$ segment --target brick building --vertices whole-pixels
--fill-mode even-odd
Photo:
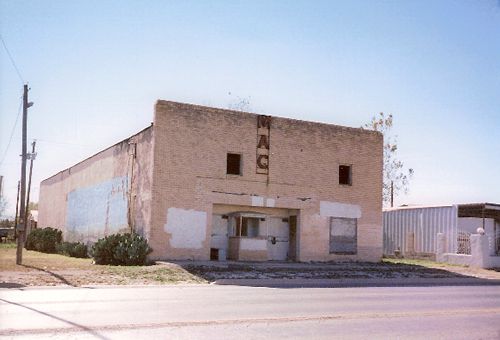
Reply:
[[[158,100],[155,109],[154,123],[139,133],[43,181],[40,188],[39,209],[39,226],[62,228],[66,240],[93,242],[104,235],[125,231],[134,231],[147,237],[153,249],[152,259],[182,259],[285,260],[302,261],[357,260],[378,261],[382,254],[382,135],[376,132],[353,128],[274,117]]]

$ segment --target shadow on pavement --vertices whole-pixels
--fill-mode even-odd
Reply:
[[[104,339],[104,340],[108,339],[92,329],[83,325],[70,321],[54,315],[48,313],[22,304],[6,300],[0,298],[0,301],[13,305],[27,309],[40,314],[68,324],[73,327],[77,328],[90,334],[99,339]],[[33,330],[38,335],[40,331]],[[28,330],[29,333],[31,330]]]

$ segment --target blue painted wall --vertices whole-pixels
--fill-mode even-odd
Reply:
[[[82,241],[94,241],[101,237],[115,233],[120,230],[128,227],[127,218],[127,187],[128,179],[125,175],[124,177],[116,177],[108,181],[102,182],[94,186],[74,190],[67,195],[67,202],[66,221],[67,239]]]

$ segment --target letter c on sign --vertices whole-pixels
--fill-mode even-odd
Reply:
[[[263,169],[268,169],[268,155],[258,155],[257,162],[257,164],[258,168]]]

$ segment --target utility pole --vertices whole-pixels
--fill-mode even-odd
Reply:
[[[4,176],[0,175],[0,213],[2,213],[1,206],[3,202],[2,197],[2,189],[3,181],[3,177]]]
[[[17,232],[18,221],[19,205],[20,186],[20,181],[18,181],[17,190],[16,206],[16,210],[14,223],[15,231]],[[15,236],[17,240],[17,236],[15,232]]]
[[[391,208],[393,207],[394,197],[394,186],[393,181],[391,181],[390,194],[391,195],[390,200]]]
[[[0,175],[0,215],[2,212],[2,207],[1,207],[3,203],[2,196],[2,189],[3,181],[3,177],[4,176]],[[0,216],[1,218],[1,214]]]
[[[34,104],[28,101],[28,86],[29,85],[25,84],[23,90],[23,111],[22,130],[22,134],[21,175],[20,209],[20,217],[18,226],[17,231],[17,240],[16,263],[18,265],[22,264],[22,251],[24,244],[24,238],[26,223],[26,203],[25,199],[26,191],[26,170],[27,148],[27,118],[28,108]]]
[[[32,153],[27,155],[30,160],[30,166],[28,183],[27,194],[26,204],[25,213],[25,218],[28,219],[29,217],[28,213],[29,211],[30,194],[31,182],[32,176],[33,162],[36,157],[35,148],[36,144],[36,140],[35,139],[32,143]],[[24,242],[26,239],[26,233],[25,231],[24,238],[25,236]],[[31,229],[31,222],[30,224],[30,231]],[[25,225],[25,230],[27,226],[28,225]]]

